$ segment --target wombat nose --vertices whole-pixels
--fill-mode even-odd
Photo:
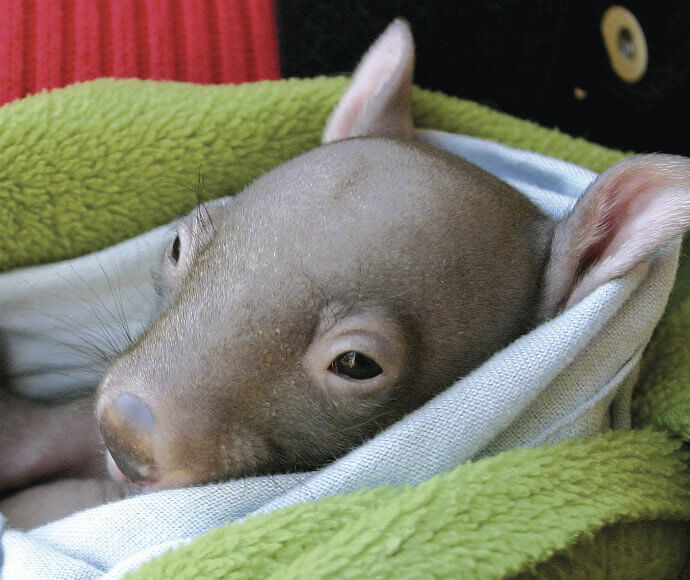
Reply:
[[[153,415],[148,405],[137,396],[126,393],[120,395],[102,410],[99,420],[101,430],[104,441],[116,465],[128,479],[137,482],[145,478],[142,468],[153,464],[153,442],[154,420]]]

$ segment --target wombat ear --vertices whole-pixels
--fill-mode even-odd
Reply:
[[[321,142],[326,143],[350,137],[373,135],[413,138],[413,128],[410,101],[414,63],[414,42],[409,25],[404,19],[395,19],[365,54],[354,73],[350,86],[338,104],[327,124]]]
[[[690,159],[668,155],[655,154],[638,156],[616,164],[596,179],[566,218],[556,226],[549,262],[546,268],[541,308],[542,319],[575,304],[603,283],[623,275],[637,264],[645,260],[672,239],[681,236],[690,225]]]

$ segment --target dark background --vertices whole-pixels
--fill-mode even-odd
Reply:
[[[466,0],[453,2],[398,0],[378,1],[278,0],[277,7],[282,77],[351,72],[365,50],[395,16],[403,16],[410,21],[417,44],[416,84],[477,101],[493,108],[616,148],[645,152],[657,151],[690,155],[690,1],[635,1],[620,3],[634,14],[645,32],[649,53],[648,73],[635,85],[622,81],[610,67],[600,30],[601,17],[612,2],[523,0],[519,1]],[[585,90],[587,97],[580,101],[573,96],[575,87]]]

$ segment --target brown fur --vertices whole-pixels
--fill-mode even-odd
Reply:
[[[382,137],[340,141],[314,150],[259,179],[229,205],[208,207],[211,227],[200,227],[197,213],[189,214],[185,227],[193,231],[185,266],[168,273],[174,292],[167,307],[136,344],[109,371],[99,392],[100,410],[122,393],[133,391],[153,410],[157,424],[150,461],[163,468],[188,472],[189,483],[260,473],[314,468],[337,457],[418,406],[530,328],[553,224],[519,193],[469,163],[421,145]],[[383,369],[397,378],[372,391],[348,392],[326,386],[321,369],[309,368],[308,350],[318,347],[319,325],[333,327],[365,312],[376,318],[404,353],[398,367]]]

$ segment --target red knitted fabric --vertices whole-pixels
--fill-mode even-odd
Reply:
[[[271,0],[0,0],[0,105],[34,92],[101,77],[166,79],[204,83],[234,83],[279,77],[276,29]]]

